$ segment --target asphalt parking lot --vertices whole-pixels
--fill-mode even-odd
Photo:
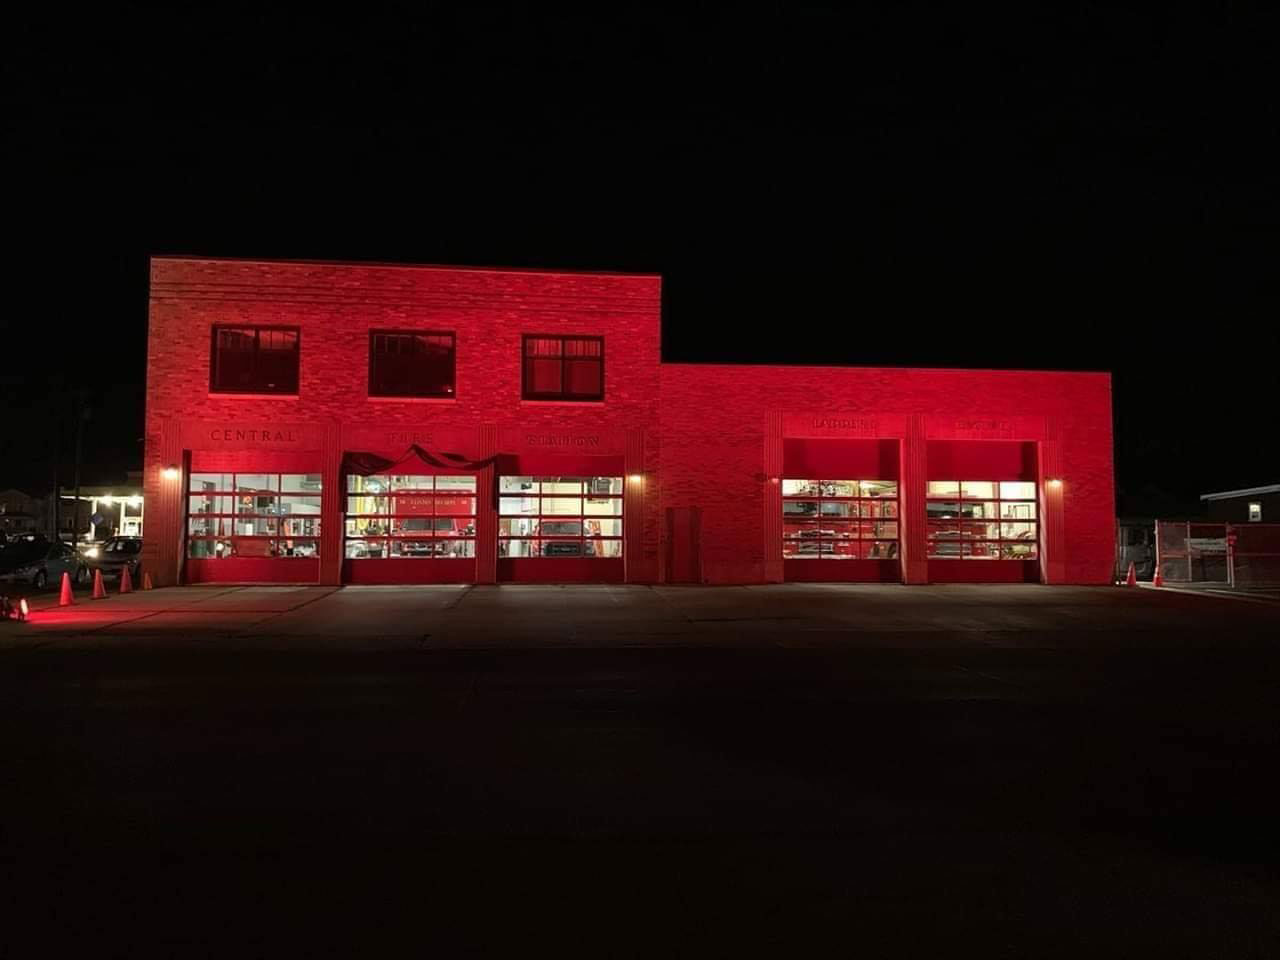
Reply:
[[[850,648],[1099,646],[1102,650],[1148,643],[1186,645],[1251,643],[1253,625],[1273,625],[1280,609],[1256,593],[1248,605],[1218,596],[1142,587],[938,586],[790,584],[773,586],[708,588],[587,585],[356,587],[339,588],[295,586],[181,587],[121,595],[113,588],[106,599],[94,600],[81,588],[72,607],[58,607],[56,592],[33,595],[30,623],[10,626],[0,637],[0,649],[56,644],[60,649],[187,647],[372,651],[462,649],[668,647],[815,647]],[[1226,637],[1218,627],[1222,617],[1246,629]]]
[[[0,750],[6,758],[0,879],[12,908],[0,944],[121,954],[347,953],[440,947],[459,954],[547,951],[615,956],[859,951],[882,955],[1269,957],[1280,944],[1280,851],[1273,826],[1279,809],[1280,606],[1145,589],[790,585],[752,588],[522,587],[166,589],[34,612],[30,624],[0,624]]]

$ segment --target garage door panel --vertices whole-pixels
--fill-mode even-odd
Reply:
[[[188,583],[317,583],[319,579],[319,561],[318,557],[298,558],[247,557],[229,557],[215,559],[189,558],[186,563],[186,578]]]

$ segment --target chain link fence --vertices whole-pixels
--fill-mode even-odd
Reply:
[[[1280,524],[1237,524],[1215,522],[1156,521],[1156,562],[1163,580],[1170,583],[1217,583],[1241,586],[1280,583]]]
[[[1280,584],[1280,524],[1228,524],[1228,531],[1236,536],[1232,552],[1235,585]]]

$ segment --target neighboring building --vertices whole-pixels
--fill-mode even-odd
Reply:
[[[1204,501],[1209,519],[1237,523],[1260,522],[1280,523],[1280,483],[1263,486],[1205,494],[1200,499]]]
[[[72,531],[76,525],[75,488],[62,487],[59,511],[61,527],[60,533],[64,539],[100,541],[116,535],[127,536],[143,536],[144,502],[141,485],[141,472],[130,471],[126,483],[110,485],[82,485],[80,489],[80,505],[78,513],[78,531],[73,538]]]
[[[10,488],[0,491],[0,533],[6,535],[24,533],[43,533],[45,529],[45,503],[42,499],[31,496],[19,490]]]
[[[143,559],[157,582],[477,583],[569,581],[755,583],[800,580],[833,581],[1108,583],[1113,577],[1115,536],[1110,377],[1105,373],[670,364],[661,363],[659,276],[411,266],[157,258],[152,261],[144,487],[149,519]]]

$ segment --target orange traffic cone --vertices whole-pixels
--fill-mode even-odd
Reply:
[[[1137,582],[1135,562],[1131,561],[1129,565],[1125,585],[1128,586],[1136,586]]]
[[[92,596],[93,599],[101,599],[107,597],[103,580],[101,569],[95,569]]]
[[[1159,564],[1156,564],[1154,570],[1152,582],[1152,587],[1163,587],[1163,580]]]
[[[149,571],[144,571],[143,575],[142,590],[152,590],[154,587],[151,575]]]
[[[122,570],[119,588],[119,594],[125,594],[133,592],[133,586],[129,567],[126,565]]]
[[[61,581],[61,587],[59,605],[64,606],[73,605],[74,599],[70,576],[68,572],[64,571]]]

